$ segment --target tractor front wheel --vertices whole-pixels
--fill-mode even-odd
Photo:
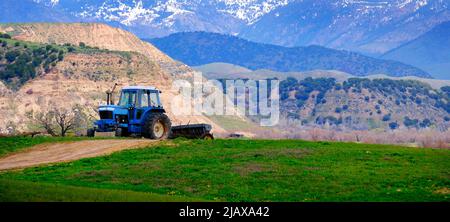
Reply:
[[[167,139],[169,135],[171,127],[171,122],[169,118],[165,114],[161,113],[151,113],[146,117],[142,130],[142,134],[145,138],[158,140]]]
[[[127,136],[125,130],[122,128],[117,128],[115,131],[115,137],[123,137]]]
[[[87,131],[87,137],[95,137],[95,129],[91,128],[90,127]]]

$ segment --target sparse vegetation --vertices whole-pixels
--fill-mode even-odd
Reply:
[[[288,78],[280,83],[280,93],[282,113],[288,118],[296,120],[305,119],[312,120],[311,123],[322,125],[327,122],[332,125],[337,126],[345,125],[346,128],[350,128],[359,129],[363,128],[370,129],[381,126],[388,130],[394,126],[391,122],[397,123],[395,129],[399,128],[403,125],[408,128],[426,128],[439,125],[442,130],[449,129],[444,120],[445,113],[449,113],[450,99],[448,95],[449,87],[443,87],[439,90],[434,89],[427,85],[421,82],[409,80],[376,79],[372,80],[363,78],[351,78],[341,84],[336,82],[334,78],[308,78],[301,80],[297,80],[293,78]],[[414,109],[421,110],[430,110],[441,116],[441,118],[437,118],[430,113],[426,115],[409,119],[404,119],[403,113],[407,114],[403,104],[415,104]],[[299,112],[308,107],[314,107],[309,115],[299,115]],[[345,117],[352,116],[361,119],[357,121],[345,121]],[[369,118],[359,111],[362,109],[370,117],[371,121],[361,120],[364,118]],[[357,104],[357,108],[349,109],[349,103]],[[290,96],[295,95],[295,99]],[[311,104],[310,100],[315,102]]]
[[[27,81],[34,78],[42,73],[49,73],[52,68],[56,67],[57,63],[63,61],[66,54],[68,53],[81,53],[90,54],[106,52],[110,52],[109,50],[90,47],[83,43],[80,43],[80,46],[74,46],[67,43],[62,45],[31,43],[10,39],[0,38],[0,80],[4,82],[13,90],[17,90]],[[123,52],[113,51],[123,56],[128,61],[131,57],[130,52]]]
[[[61,49],[61,46],[51,45],[42,45],[35,43],[29,45],[16,40],[6,39],[2,39],[3,42],[11,42],[0,48],[0,57],[4,57],[6,59],[0,61],[0,80],[4,81],[8,85],[13,89],[16,90],[27,81],[36,77],[42,68],[48,73],[51,64],[56,64],[55,62],[64,58],[65,50]]]

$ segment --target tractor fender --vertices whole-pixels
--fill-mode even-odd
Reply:
[[[144,112],[144,113],[141,118],[141,124],[144,124],[144,120],[146,119],[148,115],[150,115],[154,113],[166,113],[166,111],[162,108],[160,109],[150,109]]]

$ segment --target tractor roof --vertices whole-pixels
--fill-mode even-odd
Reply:
[[[155,87],[151,86],[126,86],[128,87],[123,87],[122,90],[159,90]]]

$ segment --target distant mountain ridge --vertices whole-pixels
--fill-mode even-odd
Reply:
[[[434,77],[444,79],[450,79],[450,22],[446,22],[439,25],[430,31],[422,35],[416,39],[388,52],[381,57],[382,58],[394,60],[402,62],[416,66],[432,74]]]
[[[76,17],[54,9],[41,4],[39,4],[32,0],[2,0],[0,3],[0,23],[13,23],[28,22],[70,22],[76,20]]]
[[[74,22],[101,22],[130,31],[144,38],[160,37],[179,32],[204,31],[235,35],[253,41],[286,46],[296,46],[319,45],[331,48],[355,51],[379,55],[411,40],[430,30],[439,23],[450,20],[450,2],[446,0],[367,0],[363,1],[345,0],[193,0],[156,0],[152,1],[136,0],[18,0],[12,1],[8,0],[1,3],[7,2],[8,7],[0,7],[0,14],[7,15],[2,22],[11,22],[15,21],[26,22],[36,21],[45,22],[59,21],[64,18]],[[40,5],[40,10],[27,10],[32,6]]]
[[[154,45],[173,58],[191,66],[197,66],[217,62],[229,63],[242,66],[251,70],[266,69],[283,72],[294,71],[305,71],[321,69],[324,70],[336,70],[348,73],[357,76],[364,76],[374,74],[387,74],[393,76],[414,76],[430,78],[431,76],[423,70],[399,62],[377,59],[365,56],[357,53],[330,49],[319,46],[298,47],[290,48],[273,45],[250,42],[233,36],[202,32],[190,32],[173,34],[167,37],[148,40]]]
[[[315,44],[337,49],[344,49],[374,54],[385,52],[411,40],[428,31],[441,22],[450,21],[450,1],[436,0],[373,0],[365,1],[337,0],[333,1],[325,0],[299,0],[275,9],[247,28],[240,33],[241,37],[254,41],[287,46],[302,46]]]

